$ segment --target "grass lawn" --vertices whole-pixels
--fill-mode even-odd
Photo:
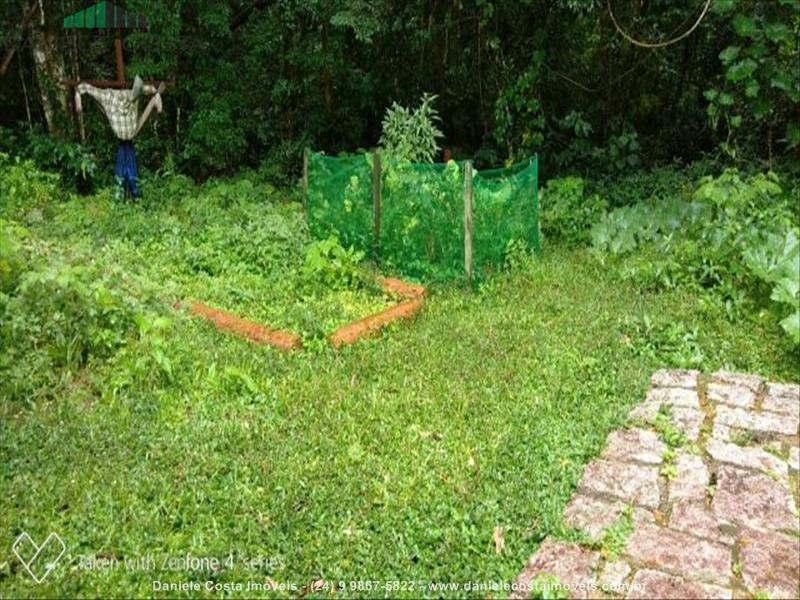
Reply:
[[[584,251],[546,248],[543,258],[520,272],[496,277],[472,293],[454,288],[435,289],[419,318],[376,339],[336,352],[322,345],[291,355],[248,344],[168,307],[175,294],[206,291],[229,308],[236,308],[235,292],[252,273],[187,267],[198,255],[183,233],[196,215],[152,218],[147,208],[132,207],[102,217],[102,204],[89,200],[71,205],[56,218],[28,226],[58,251],[126,269],[163,297],[164,333],[133,336],[113,356],[64,375],[57,393],[31,403],[3,402],[0,406],[0,530],[7,541],[26,531],[38,541],[54,530],[62,537],[68,550],[57,570],[40,586],[28,578],[4,541],[0,548],[0,596],[152,596],[152,581],[242,582],[272,580],[301,588],[316,581],[510,582],[543,538],[553,532],[586,463],[599,452],[608,433],[622,424],[628,407],[643,397],[652,371],[680,360],[683,342],[671,342],[669,326],[679,322],[691,333],[690,348],[705,369],[728,368],[754,371],[778,380],[792,379],[790,349],[781,332],[747,320],[733,325],[685,292],[641,295]],[[246,207],[235,222],[204,222],[204,230],[221,229],[200,258],[208,262],[249,223]],[[82,557],[124,560],[148,556],[155,558],[154,570],[80,568]],[[219,570],[162,570],[164,557],[188,557],[217,557],[224,563]],[[498,555],[492,535],[498,525],[504,529],[505,547]],[[240,246],[256,252],[270,251],[266,243]],[[274,209],[298,215],[296,204]],[[241,263],[259,264],[257,255],[242,257]],[[354,591],[345,595],[375,596],[375,592]]]

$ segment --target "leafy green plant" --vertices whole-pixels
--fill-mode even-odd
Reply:
[[[738,2],[734,0],[723,0],[714,4],[716,12],[729,17],[735,38],[733,43],[725,47],[718,56],[725,71],[717,85],[705,91],[705,97],[709,102],[707,110],[712,127],[717,128],[725,124],[725,139],[721,147],[729,154],[736,156],[735,140],[747,136],[755,136],[759,126],[765,127],[770,160],[778,143],[791,150],[800,146],[800,128],[794,115],[800,101],[800,78],[797,74],[796,55],[796,25],[800,16],[800,4],[792,0],[779,0],[775,2]]]
[[[514,239],[507,242],[504,254],[504,266],[507,271],[512,272],[524,271],[530,269],[534,258],[532,253],[526,242],[518,239]]]
[[[242,160],[247,147],[245,133],[241,128],[241,122],[235,113],[235,105],[227,95],[204,93],[198,97],[198,109],[193,112],[189,121],[188,130],[182,150],[181,156],[187,167],[205,176],[231,172]]]
[[[745,262],[755,276],[773,286],[770,298],[780,306],[784,314],[789,313],[780,321],[781,325],[796,345],[800,345],[800,246],[796,230],[789,230],[782,236],[775,234],[768,234],[763,237],[760,244],[745,251],[743,257]]]
[[[540,201],[541,209],[541,228],[544,236],[574,244],[588,240],[590,229],[603,214],[607,206],[606,200],[597,195],[587,195],[585,181],[578,177],[567,177],[550,180],[542,192]]]
[[[645,315],[642,319],[634,321],[627,335],[631,340],[633,351],[638,354],[675,367],[690,368],[702,367],[706,358],[699,339],[699,331],[697,327],[688,328],[685,324],[672,322],[662,323],[656,321]]]
[[[749,301],[758,302],[765,299],[762,289],[767,288],[782,327],[797,344],[798,337],[800,277],[797,216],[792,207],[791,195],[784,192],[780,179],[774,173],[756,174],[745,179],[736,170],[727,170],[718,177],[704,177],[699,183],[690,201],[675,199],[658,203],[648,202],[613,210],[597,221],[591,232],[593,248],[598,256],[624,256],[646,244],[648,251],[627,261],[623,273],[646,289],[672,288],[680,285],[692,287],[733,316]]]
[[[494,137],[499,146],[505,149],[511,160],[522,160],[539,150],[545,138],[546,118],[542,105],[539,92],[544,64],[545,52],[537,49],[529,59],[531,63],[520,72],[502,89],[494,104]]]
[[[0,203],[4,216],[23,222],[39,221],[51,216],[55,202],[64,198],[59,175],[40,171],[32,160],[23,160],[18,157],[13,158],[0,152]]]
[[[683,447],[687,443],[687,439],[684,433],[673,425],[671,412],[671,408],[667,405],[662,405],[657,414],[653,422],[653,426],[656,431],[664,442],[671,449]],[[669,475],[677,475],[674,469],[674,459],[675,457],[674,450],[667,450],[672,453],[667,455],[671,459],[666,463],[673,466],[664,476],[670,479]]]
[[[93,265],[78,265],[50,257],[41,265],[32,264],[19,276],[16,286],[7,294],[0,294],[0,339],[4,350],[0,354],[1,389],[12,400],[57,392],[60,372],[81,369],[92,357],[107,357],[125,343],[137,311],[136,304],[120,288],[119,273],[99,269]],[[42,262],[47,249],[38,244],[32,263]]]
[[[570,588],[562,582],[557,576],[545,573],[541,573],[534,578],[530,585],[530,598],[536,600],[566,600],[571,597]]]
[[[98,173],[98,162],[93,153],[79,144],[63,141],[53,136],[45,134],[30,135],[28,153],[40,169],[47,171],[54,171],[59,173],[64,184],[71,186],[78,191],[87,192],[93,189]]]
[[[640,147],[638,135],[632,128],[628,128],[610,137],[606,148],[601,151],[600,156],[606,163],[606,169],[614,173],[627,172],[640,166],[641,162],[640,157]]]
[[[327,239],[312,243],[308,248],[301,271],[302,275],[308,284],[314,287],[323,286],[332,289],[344,289],[363,284],[365,279],[364,271],[359,266],[365,254],[352,248],[346,249],[341,246],[337,238],[332,236]]]
[[[403,162],[430,163],[434,161],[439,151],[438,140],[444,136],[437,126],[441,120],[434,105],[437,95],[425,93],[422,97],[420,104],[415,110],[401,106],[395,102],[387,110],[382,124],[383,132],[380,141],[380,146],[386,154],[396,160]]]
[[[614,561],[624,552],[627,540],[634,529],[633,514],[633,510],[631,506],[625,506],[615,522],[603,529],[599,545],[602,556],[608,561]]]
[[[30,234],[25,228],[0,218],[0,266],[0,293],[11,293],[16,287],[20,277],[26,267],[28,259],[22,242]]]
[[[674,480],[677,476],[677,469],[675,462],[677,456],[673,446],[669,446],[664,452],[662,456],[662,466],[659,473],[668,480]],[[673,437],[672,432],[670,435],[664,437]],[[662,431],[664,431],[663,424],[662,425]],[[658,422],[658,417],[656,419]]]
[[[590,162],[594,148],[590,138],[593,131],[592,125],[585,119],[585,115],[579,111],[572,111],[564,117],[556,121],[557,127],[569,140],[568,146],[563,150],[557,153],[554,158],[556,164],[562,169],[575,169]]]

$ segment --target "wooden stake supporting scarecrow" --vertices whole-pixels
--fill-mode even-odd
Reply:
[[[64,29],[82,29],[113,30],[115,35],[116,80],[62,81],[64,85],[75,89],[75,105],[78,112],[82,111],[81,95],[88,94],[98,102],[114,133],[120,141],[116,155],[115,175],[117,183],[117,197],[136,197],[140,195],[138,184],[138,169],[133,141],[155,108],[160,114],[163,108],[161,94],[166,86],[165,82],[145,82],[137,75],[133,81],[126,81],[122,43],[122,30],[127,29],[146,30],[148,26],[146,19],[110,2],[104,1],[68,16],[64,20]],[[143,111],[139,116],[139,100],[142,95],[153,96]]]

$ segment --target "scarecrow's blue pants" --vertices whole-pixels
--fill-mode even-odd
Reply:
[[[117,196],[120,200],[127,190],[134,197],[140,197],[140,192],[137,181],[138,179],[138,170],[134,145],[131,141],[121,141],[118,147],[116,155],[115,177],[117,182]]]

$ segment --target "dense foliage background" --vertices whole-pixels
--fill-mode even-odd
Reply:
[[[800,6],[795,0],[714,0],[698,28],[683,41],[663,48],[643,48],[626,41],[614,28],[607,3],[601,0],[410,0],[402,3],[385,0],[128,0],[125,7],[150,19],[151,30],[125,35],[127,73],[177,81],[165,97],[166,115],[149,125],[139,141],[141,161],[153,168],[168,163],[198,178],[230,172],[242,164],[258,167],[278,179],[298,166],[301,148],[307,144],[330,153],[377,145],[384,111],[393,103],[415,106],[424,92],[436,94],[445,146],[457,157],[472,157],[480,168],[540,152],[545,177],[566,169],[582,173],[616,173],[675,159],[687,162],[719,149],[728,160],[746,164],[798,155],[800,90],[797,65]],[[2,54],[18,49],[0,81],[0,126],[29,126],[74,141],[82,136],[68,96],[52,83],[55,75],[114,78],[113,34],[60,29],[62,17],[89,4],[78,0],[44,1],[44,18],[24,19],[37,1],[2,0]],[[610,6],[621,26],[638,40],[654,42],[685,32],[705,8],[702,0],[613,1]],[[91,103],[84,119],[84,146],[102,163],[110,162],[114,142],[105,120]],[[37,148],[53,162],[71,162],[79,172],[90,162],[49,148]],[[37,49],[44,51],[45,61],[33,60]]]

